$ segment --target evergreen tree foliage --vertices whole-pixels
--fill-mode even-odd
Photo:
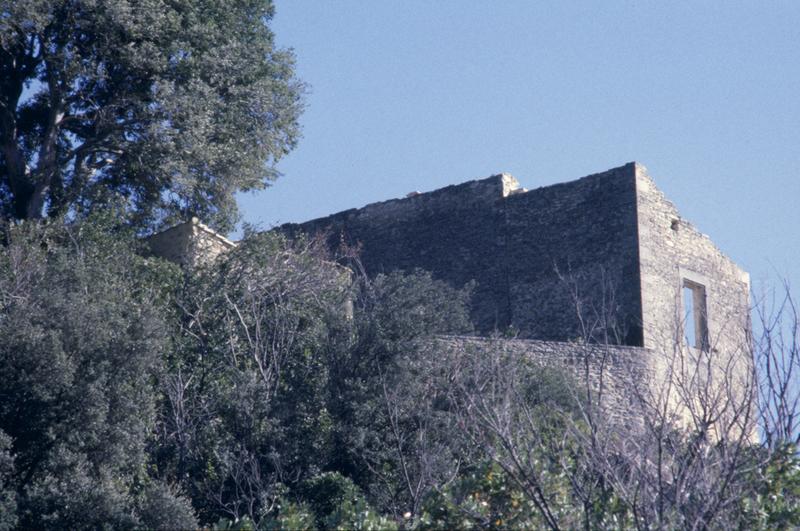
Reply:
[[[88,223],[68,226],[27,224],[9,229],[0,264],[0,371],[3,376],[0,391],[0,429],[13,459],[13,469],[3,466],[3,484],[15,492],[19,525],[25,528],[133,527],[140,523],[134,499],[148,483],[146,443],[155,422],[156,391],[154,382],[168,348],[167,331],[158,302],[164,300],[159,270],[133,252],[131,238]]]
[[[259,523],[276,505],[286,485],[302,481],[321,471],[329,459],[331,422],[326,400],[328,373],[323,347],[331,324],[344,319],[343,308],[350,289],[350,274],[330,260],[318,242],[291,242],[274,234],[254,235],[219,261],[191,276],[178,297],[179,314],[175,331],[177,349],[170,361],[170,374],[165,377],[163,414],[159,426],[158,467],[166,474],[185,485],[204,521],[213,522],[222,517],[236,522],[245,517]]]
[[[14,528],[17,522],[17,513],[16,494],[13,483],[14,477],[14,466],[13,457],[11,453],[11,444],[13,440],[0,429],[0,531],[6,531]]]
[[[458,439],[453,429],[453,417],[448,415],[445,396],[446,374],[438,362],[437,347],[430,341],[436,334],[461,334],[471,330],[468,309],[472,286],[459,290],[432,278],[431,274],[423,271],[405,273],[395,272],[370,279],[362,278],[357,286],[354,317],[344,336],[331,341],[331,413],[334,418],[335,469],[354,479],[374,503],[397,518],[408,512],[415,514],[424,495],[456,471]]]
[[[534,505],[516,485],[511,481],[500,467],[493,463],[482,462],[475,465],[464,471],[457,480],[441,491],[434,491],[426,498],[417,528],[423,530],[432,529],[541,529],[544,524]]]
[[[222,1],[218,0],[6,0],[0,1],[0,217],[26,219],[91,211],[124,197],[130,221],[143,228],[192,213],[224,231],[236,218],[235,192],[262,188],[277,176],[273,164],[296,143],[303,85],[294,77],[292,53],[276,48],[268,24],[274,12],[271,0]]]
[[[139,524],[143,529],[157,530],[194,529],[199,526],[191,502],[173,487],[160,481],[153,481],[139,494],[136,508],[139,518]]]

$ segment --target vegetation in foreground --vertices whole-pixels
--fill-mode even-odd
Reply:
[[[681,430],[651,412],[632,410],[628,426],[616,426],[598,413],[600,404],[567,374],[499,353],[481,356],[451,352],[432,339],[435,335],[469,333],[469,289],[455,290],[420,272],[364,278],[338,264],[314,241],[289,242],[274,234],[249,234],[241,246],[214,264],[189,272],[141,253],[140,242],[123,226],[98,218],[67,224],[25,223],[6,228],[0,263],[0,529],[127,528],[307,529],[594,528],[787,528],[800,525],[800,470],[788,417],[760,415],[764,444],[733,435],[722,440],[707,435],[721,416],[694,430]],[[771,355],[791,356],[790,344],[771,342]],[[784,397],[771,395],[773,412],[797,389],[783,389]],[[343,308],[351,300],[352,316]]]

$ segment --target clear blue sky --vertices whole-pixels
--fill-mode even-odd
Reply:
[[[276,0],[277,14],[273,26],[279,45],[295,49],[299,76],[311,86],[303,119],[304,136],[298,148],[278,165],[284,175],[271,189],[241,196],[244,220],[262,225],[301,221],[370,203],[503,172],[512,173],[527,189],[573,179],[636,160],[643,163],[681,213],[751,273],[754,284],[786,276],[800,293],[800,2],[728,2],[410,1],[360,1]]]

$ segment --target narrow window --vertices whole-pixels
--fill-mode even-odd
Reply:
[[[706,291],[703,285],[684,279],[683,284],[682,296],[684,313],[684,333],[685,339],[688,345],[703,351],[708,351],[708,332],[706,302]]]

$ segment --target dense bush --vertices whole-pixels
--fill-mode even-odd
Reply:
[[[14,469],[13,457],[11,453],[11,439],[4,432],[0,431],[0,530],[5,531],[14,527],[17,522],[17,514],[16,493],[13,487]]]
[[[170,267],[140,258],[130,235],[109,232],[102,223],[84,223],[70,226],[26,224],[9,229],[0,264],[0,372],[3,376],[0,392],[0,429],[10,438],[14,469],[3,481],[15,491],[19,525],[28,528],[54,528],[96,526],[133,527],[140,523],[134,500],[148,479],[146,443],[155,425],[157,389],[155,383],[169,349],[169,332],[163,320],[164,287],[160,279],[169,277]]]
[[[316,240],[289,241],[274,234],[251,234],[238,248],[211,264],[188,271],[144,255],[136,238],[110,221],[97,219],[69,224],[24,224],[6,228],[0,265],[0,528],[86,528],[353,529],[709,527],[788,528],[800,525],[800,465],[794,445],[757,445],[748,437],[723,441],[647,417],[616,426],[571,375],[499,352],[461,353],[444,350],[432,336],[469,333],[469,288],[455,289],[422,272],[392,273],[369,279],[339,265]]]

